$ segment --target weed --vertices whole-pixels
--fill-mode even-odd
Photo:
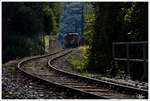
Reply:
[[[17,63],[19,60],[19,58],[16,58]]]
[[[16,68],[14,67],[11,68],[12,72],[16,72]]]
[[[82,73],[83,76],[90,77],[100,77],[102,75],[100,74],[94,74],[86,72]]]
[[[44,64],[40,65],[40,69],[42,70],[46,69],[44,65],[42,65]]]
[[[70,61],[72,65],[73,64],[75,66],[80,65],[82,62],[79,56],[78,55],[74,55],[73,57],[73,55],[69,55],[68,57],[69,63]]]
[[[83,52],[85,52],[88,48],[89,50],[89,46],[80,46],[78,49]]]
[[[74,69],[70,67],[67,67],[66,70],[68,72],[74,71]]]
[[[76,54],[69,54],[67,58],[68,62],[69,62],[74,66],[75,66],[77,70],[81,72],[84,71],[85,67],[84,69],[84,60],[83,60],[85,57],[83,52]],[[73,53],[76,53],[77,49],[76,51],[75,49]]]
[[[26,68],[23,64],[22,69],[25,70],[26,70]]]

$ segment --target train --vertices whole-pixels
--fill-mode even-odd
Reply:
[[[78,47],[79,41],[79,33],[68,33],[66,34],[65,34],[63,38],[64,38],[64,48],[73,48]]]

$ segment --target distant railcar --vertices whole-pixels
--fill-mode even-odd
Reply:
[[[67,48],[74,48],[78,46],[79,40],[79,34],[77,33],[67,33],[69,34],[65,34],[64,37],[64,47]]]

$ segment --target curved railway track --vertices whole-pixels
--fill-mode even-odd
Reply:
[[[25,60],[22,60],[22,61],[18,63],[18,70],[31,78],[39,81],[48,86],[54,87],[58,89],[59,90],[65,90],[67,94],[75,94],[81,96],[83,97],[81,98],[104,99],[134,99],[139,97],[136,95],[141,95],[145,97],[147,100],[148,96],[148,91],[146,90],[132,87],[119,84],[112,83],[105,81],[92,78],[86,77],[79,75],[67,72],[53,66],[52,63],[59,58],[64,56],[70,53],[72,51],[70,50],[61,50],[61,51],[51,54],[37,57]]]

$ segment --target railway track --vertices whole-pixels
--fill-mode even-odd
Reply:
[[[83,96],[83,98],[102,99],[134,99],[138,98],[138,95],[142,95],[144,99],[145,98],[148,98],[148,91],[142,89],[126,86],[108,82],[91,78],[67,72],[55,67],[52,63],[59,58],[68,54],[72,51],[70,50],[64,50],[51,54],[42,56],[30,59],[24,60],[18,63],[18,70],[26,75],[47,85],[48,86],[55,87],[59,89],[57,90],[66,90],[66,93],[69,94],[76,94],[80,96]]]

